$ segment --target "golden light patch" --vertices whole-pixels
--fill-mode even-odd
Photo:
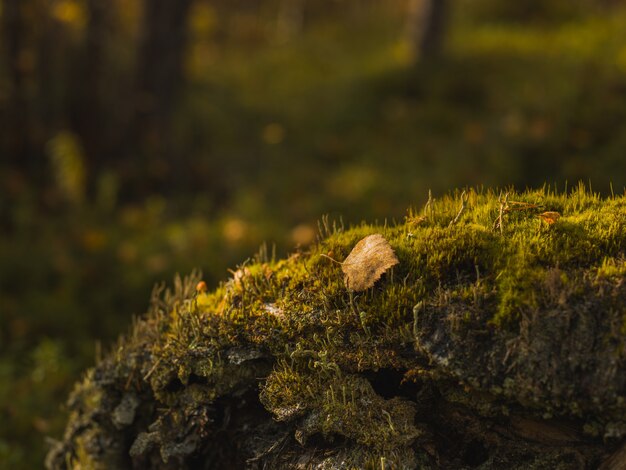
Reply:
[[[382,275],[386,271],[399,263],[394,251],[387,240],[380,234],[374,234],[366,237],[359,241],[342,264],[342,270],[344,274],[344,281],[347,288],[353,291],[362,291],[372,287],[375,283]]]
[[[54,3],[51,9],[51,16],[58,21],[71,27],[80,28],[82,29],[86,24],[87,19],[87,13],[82,3],[76,0],[61,0]]]
[[[285,138],[286,133],[285,129],[281,124],[275,123],[270,123],[263,128],[261,135],[263,141],[267,144],[272,145],[276,145],[281,143]]]
[[[238,243],[245,237],[248,230],[248,226],[245,221],[237,218],[231,218],[226,220],[223,226],[222,232],[225,239],[229,242],[234,243]]]
[[[300,224],[293,228],[291,232],[291,237],[292,241],[295,245],[304,246],[309,245],[315,241],[316,232],[310,225],[306,224]]]

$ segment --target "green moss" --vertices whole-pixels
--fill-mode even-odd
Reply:
[[[368,381],[355,375],[342,375],[336,363],[322,363],[318,361],[313,364],[318,373],[307,371],[302,373],[283,365],[268,377],[261,393],[261,402],[280,420],[290,420],[309,411],[308,417],[297,431],[299,441],[304,445],[308,436],[321,433],[325,436],[339,435],[348,438],[361,445],[380,451],[409,445],[420,433],[414,425],[416,407],[414,403],[396,398],[387,401],[377,395]]]
[[[626,415],[623,368],[625,353],[623,343],[626,291],[623,285],[626,217],[626,198],[603,200],[579,188],[569,196],[542,191],[503,194],[469,191],[465,206],[459,194],[430,202],[423,211],[410,211],[404,225],[377,227],[364,225],[347,230],[331,230],[320,243],[283,261],[260,259],[233,272],[233,277],[211,294],[193,292],[198,276],[176,281],[174,290],[154,298],[151,312],[137,324],[118,350],[92,372],[74,394],[81,399],[64,441],[51,453],[53,466],[63,467],[64,455],[110,459],[85,451],[86,428],[124,436],[116,441],[133,447],[133,462],[174,461],[186,466],[192,457],[234,465],[242,455],[277,466],[297,461],[296,454],[311,452],[311,462],[350,462],[355,467],[413,468],[419,462],[447,461],[451,466],[466,459],[462,449],[440,447],[442,434],[466,443],[484,440],[486,462],[518,462],[524,452],[540,452],[537,443],[488,440],[489,428],[480,419],[505,420],[521,410],[535,418],[579,419],[581,435],[591,427],[608,438],[622,437]],[[346,290],[340,267],[327,257],[342,261],[358,241],[370,233],[383,233],[401,261],[369,290],[357,293]],[[136,420],[123,428],[84,422],[95,411],[107,421],[130,388],[148,405],[138,407]],[[550,225],[537,216],[544,211],[558,211],[562,217]],[[587,458],[596,458],[603,448],[591,435]],[[570,453],[550,453],[556,463]],[[217,442],[231,450],[216,454]],[[479,420],[474,427],[456,421]],[[271,435],[265,441],[257,439],[259,433]],[[313,452],[321,445],[327,454]]]

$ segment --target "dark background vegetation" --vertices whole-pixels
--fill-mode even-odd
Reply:
[[[60,437],[65,416],[62,404],[83,369],[94,363],[98,341],[110,350],[116,336],[128,328],[132,315],[144,312],[153,283],[200,267],[211,286],[228,276],[227,269],[241,263],[265,241],[281,255],[315,239],[317,220],[324,214],[349,222],[402,219],[408,206],[423,204],[430,188],[435,196],[457,186],[514,184],[520,188],[548,183],[562,191],[581,179],[601,192],[623,192],[626,174],[626,4],[616,0],[308,0],[0,0],[0,468],[39,468],[46,450],[45,436]]]

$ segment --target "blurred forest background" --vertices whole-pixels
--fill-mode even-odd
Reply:
[[[325,213],[348,224],[365,220],[402,219],[408,206],[424,203],[430,188],[436,196],[456,186],[478,185],[557,186],[591,181],[595,190],[623,192],[626,175],[626,1],[613,0],[176,0],[0,0],[0,468],[39,468],[46,450],[45,437],[59,437],[65,417],[62,404],[83,369],[94,363],[97,340],[108,350],[116,337],[130,326],[131,316],[145,311],[153,283],[199,267],[211,286],[228,276],[227,269],[241,263],[266,241],[281,255],[315,240],[317,220]]]

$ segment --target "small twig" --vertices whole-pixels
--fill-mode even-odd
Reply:
[[[144,381],[148,381],[147,380],[152,374],[156,369],[160,363],[162,359],[163,358],[159,358],[152,367],[145,375],[143,378]]]
[[[501,197],[500,203],[499,214],[494,224],[494,229],[499,228],[502,235],[504,231],[503,216],[509,209],[508,204],[508,199],[509,193],[508,191],[502,199]]]
[[[322,253],[322,254],[318,255],[325,258],[326,258],[334,262],[335,263],[343,266],[344,263],[338,261],[327,255]]]
[[[461,195],[461,206],[457,214],[453,220],[449,223],[449,227],[457,223],[459,219],[466,207],[469,197],[466,192],[467,191],[463,191]]]
[[[539,206],[541,205],[524,202],[513,201],[509,201],[507,202],[507,206],[505,209],[505,213],[513,211],[521,211],[538,208],[541,207]],[[509,207],[509,205],[513,205],[515,207]]]

